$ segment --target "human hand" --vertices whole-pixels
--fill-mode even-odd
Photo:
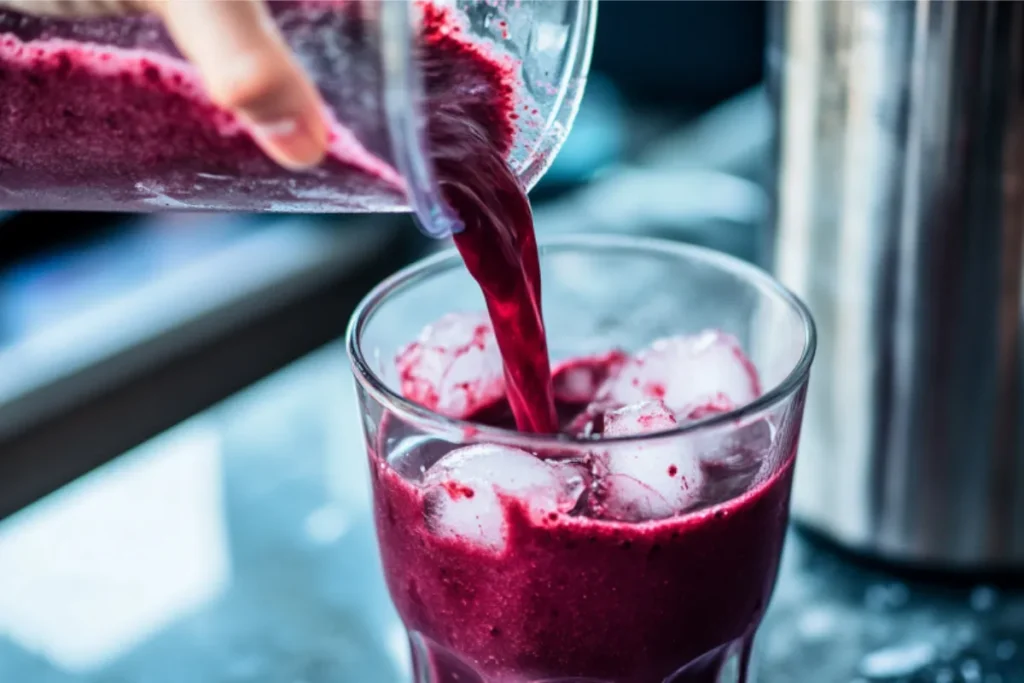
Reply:
[[[324,156],[327,140],[327,126],[323,116],[323,106],[317,89],[289,50],[262,0],[0,0],[0,5],[27,14],[76,18],[152,12],[161,18],[178,48],[194,65],[212,101],[236,114],[249,124],[258,144],[275,161],[288,168],[299,169],[317,165]]]

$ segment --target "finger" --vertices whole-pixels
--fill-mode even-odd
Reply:
[[[275,26],[263,2],[256,0],[155,0],[149,5],[161,15],[178,47],[197,68],[211,97],[218,105],[236,112],[251,124],[258,143],[270,157],[290,169],[314,166],[322,160],[326,148],[327,130],[320,98],[316,88],[297,62]]]

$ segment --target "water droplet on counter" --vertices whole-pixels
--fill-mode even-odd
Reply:
[[[799,617],[797,628],[802,638],[809,640],[822,640],[832,634],[835,630],[837,620],[834,611],[826,608],[810,609]]]
[[[979,612],[986,612],[992,610],[995,606],[998,600],[998,594],[992,587],[982,586],[973,590],[970,595],[969,600],[971,608]]]
[[[349,529],[352,523],[350,517],[341,506],[328,504],[316,509],[307,516],[305,522],[305,532],[310,541],[318,545],[327,545],[338,541]]]
[[[961,663],[960,670],[962,678],[963,676],[964,683],[980,683],[982,671],[980,663],[974,659],[968,659]]]
[[[895,583],[875,584],[868,587],[865,592],[865,606],[871,611],[885,611],[902,608],[909,600],[909,589],[903,584]]]
[[[230,680],[247,680],[259,678],[265,673],[266,665],[265,661],[261,656],[254,654],[240,654],[232,659],[227,668],[227,675]]]
[[[951,662],[959,658],[966,649],[976,644],[978,637],[977,627],[971,623],[959,623],[951,626],[941,640],[939,658],[944,661]]]
[[[862,658],[859,667],[859,673],[869,679],[890,678],[909,675],[918,671],[932,662],[936,655],[936,648],[932,643],[922,642],[910,642],[874,651]]]

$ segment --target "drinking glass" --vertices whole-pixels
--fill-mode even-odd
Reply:
[[[371,468],[376,526],[387,586],[409,634],[417,683],[734,683],[748,681],[752,642],[775,583],[788,517],[790,488],[808,378],[815,347],[815,329],[808,311],[796,297],[760,269],[721,253],[671,242],[627,237],[578,235],[541,243],[543,303],[553,361],[616,349],[637,350],[662,337],[714,329],[734,335],[758,369],[763,390],[757,399],[739,409],[684,424],[673,431],[596,441],[562,435],[526,434],[444,417],[402,398],[394,362],[396,351],[444,313],[483,310],[483,298],[454,251],[433,256],[390,277],[372,291],[355,312],[347,336]],[[484,546],[452,531],[438,515],[428,470],[443,454],[470,443],[510,446],[548,457],[583,462],[599,448],[682,448],[705,473],[697,504],[669,518],[635,522],[610,521],[563,509],[538,517],[529,505],[501,495],[502,507],[475,511],[480,525],[497,522],[497,544]],[[494,491],[503,492],[502,483],[523,473],[492,471]],[[587,496],[588,479],[574,495]]]

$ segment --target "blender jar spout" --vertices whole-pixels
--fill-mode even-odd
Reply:
[[[385,108],[390,135],[394,163],[405,182],[408,201],[420,230],[429,237],[445,239],[460,231],[463,226],[454,212],[448,207],[441,194],[434,170],[429,161],[429,150],[426,136],[423,88],[416,58],[416,44],[419,22],[416,9],[410,0],[380,3],[381,47],[383,59]]]

